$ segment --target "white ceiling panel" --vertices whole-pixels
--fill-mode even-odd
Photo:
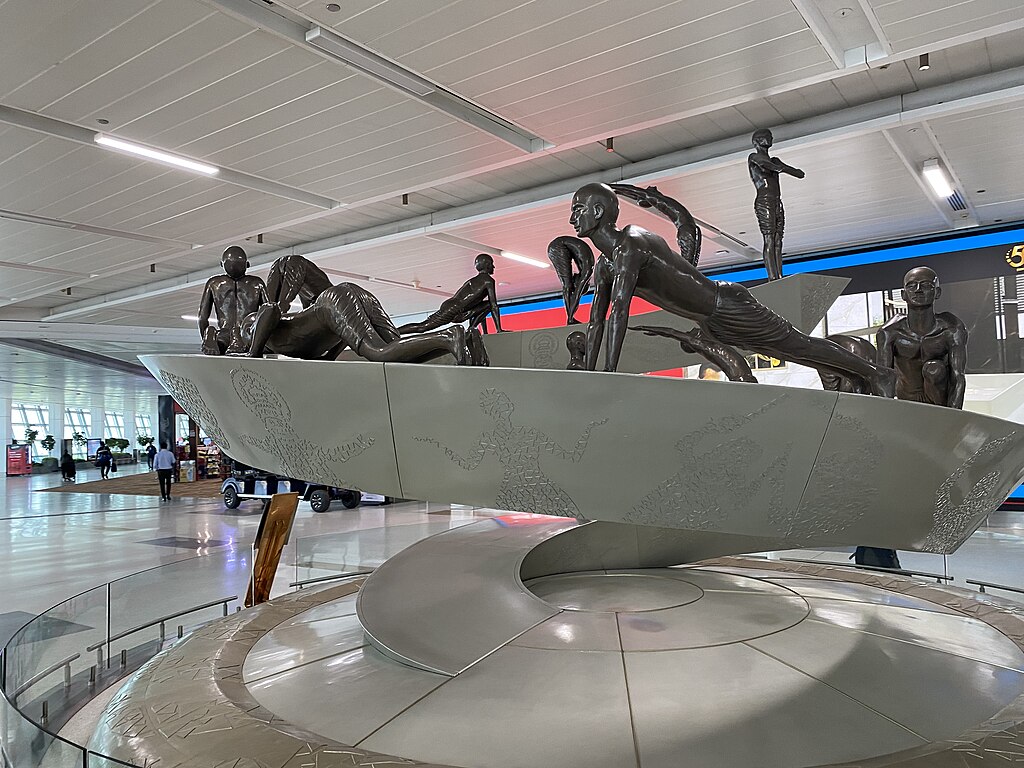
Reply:
[[[1024,160],[1018,151],[1007,146],[1006,137],[1017,135],[1024,116],[1024,105],[1019,103],[999,106],[929,122],[941,147],[964,186],[964,192],[975,206],[984,223],[1024,219],[1024,186],[1020,183],[1024,175]]]
[[[955,0],[945,3],[934,2],[930,0],[868,0],[888,40],[896,52],[931,46],[941,41],[964,35],[976,34],[990,28],[1005,24],[1019,27],[1022,22],[1020,0]]]

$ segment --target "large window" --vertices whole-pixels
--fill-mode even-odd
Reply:
[[[11,425],[13,437],[20,442],[24,442],[26,430],[30,428],[39,431],[33,446],[33,459],[38,460],[49,455],[47,451],[41,447],[40,442],[48,433],[48,407],[39,405],[18,403],[13,403],[11,410]]]
[[[104,417],[104,438],[112,438],[125,439],[125,434],[124,415],[121,413],[109,412],[105,412]]]
[[[137,435],[142,435],[153,436],[152,417],[147,414],[135,414],[135,426]]]
[[[79,433],[86,438],[90,438],[91,428],[91,412],[81,408],[65,408],[64,439],[72,439],[75,433]],[[74,458],[86,460],[86,443],[80,445],[72,443],[71,451]]]

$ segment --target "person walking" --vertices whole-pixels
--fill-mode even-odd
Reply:
[[[154,468],[154,458],[157,452],[155,445],[151,441],[146,448],[146,452],[148,465],[148,468],[151,472]]]
[[[168,449],[166,441],[162,441],[160,450],[155,455],[153,459],[153,465],[157,471],[162,501],[171,501],[171,484],[173,468],[176,462],[174,454]]]
[[[100,468],[101,472],[101,479],[108,479],[111,466],[113,459],[112,453],[105,442],[101,442],[96,454],[96,466]]]

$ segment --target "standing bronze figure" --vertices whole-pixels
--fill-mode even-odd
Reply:
[[[630,303],[635,294],[669,312],[694,321],[703,332],[720,343],[846,375],[853,374],[866,378],[875,394],[892,398],[895,387],[895,371],[881,368],[824,339],[812,338],[794,328],[789,322],[758,302],[742,284],[711,281],[679,254],[675,253],[661,237],[630,224],[620,230],[616,225],[619,211],[617,198],[612,188],[602,184],[587,184],[574,194],[570,223],[580,237],[588,237],[602,254],[595,266],[595,294],[588,331],[586,361],[588,370],[595,370],[608,316],[608,332],[605,371],[616,370],[628,323]]]
[[[488,254],[482,253],[476,257],[475,264],[478,274],[463,284],[455,295],[443,302],[439,309],[422,322],[403,325],[397,329],[401,335],[421,333],[432,330],[451,323],[461,323],[468,320],[470,328],[480,325],[486,330],[485,319],[488,314],[492,315],[497,333],[502,332],[499,307],[496,299],[493,258]]]
[[[907,303],[907,315],[894,317],[880,329],[876,337],[880,364],[895,367],[897,372],[896,397],[900,399],[962,409],[965,393],[968,331],[964,323],[950,312],[934,313],[934,302],[942,295],[937,274],[928,267],[917,267],[906,273],[903,283],[902,297]]]
[[[780,189],[779,174],[784,173],[803,179],[805,172],[786,164],[777,158],[769,155],[768,149],[772,146],[773,136],[769,129],[759,129],[752,134],[752,143],[756,151],[748,156],[748,170],[756,191],[754,209],[763,239],[763,258],[769,281],[782,278],[782,258],[785,218]]]
[[[549,243],[547,250],[548,258],[561,282],[563,298],[567,317],[567,325],[580,323],[574,318],[582,297],[589,287],[594,267],[594,255],[589,245],[578,238],[570,236],[560,236]],[[577,267],[574,274],[573,266]]]
[[[202,352],[207,355],[246,354],[248,345],[242,334],[243,319],[248,315],[257,311],[268,299],[266,288],[262,279],[256,276],[246,276],[246,270],[249,266],[245,252],[241,247],[231,246],[224,250],[221,261],[225,274],[213,277],[208,280],[204,289],[198,314],[198,326],[202,339]],[[216,313],[217,327],[209,324],[212,311]]]
[[[586,370],[585,364],[586,344],[586,334],[581,331],[574,331],[567,336],[566,342],[566,346],[570,356],[570,360],[566,370]]]

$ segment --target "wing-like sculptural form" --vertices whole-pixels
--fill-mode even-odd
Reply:
[[[567,316],[567,325],[578,323],[574,317],[583,294],[588,290],[594,267],[594,254],[587,242],[572,236],[562,236],[553,240],[548,246],[548,256],[563,287],[563,295]],[[576,268],[575,274],[572,267]]]
[[[643,189],[629,184],[610,184],[617,194],[634,202],[640,207],[653,209],[675,225],[677,233],[677,243],[681,255],[694,266],[698,264],[702,239],[702,231],[688,210],[676,200],[660,192],[655,185]]]

